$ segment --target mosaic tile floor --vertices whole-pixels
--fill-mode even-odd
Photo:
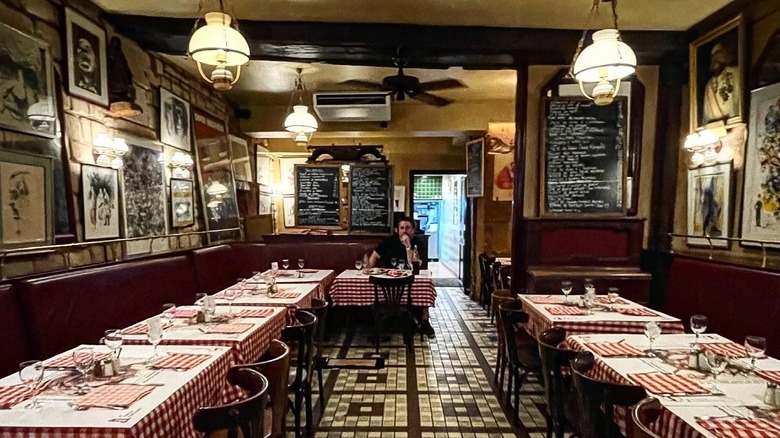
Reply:
[[[522,389],[519,426],[513,425],[493,383],[496,342],[495,328],[486,316],[486,312],[464,295],[461,288],[438,288],[436,308],[431,309],[431,322],[436,331],[436,338],[422,340],[416,335],[414,352],[407,353],[400,335],[393,336],[391,340],[382,342],[380,350],[387,363],[382,370],[366,370],[346,369],[325,371],[325,399],[321,400],[318,394],[314,395],[314,437],[440,438],[517,437],[544,438],[543,390],[532,376]],[[370,328],[360,324],[351,335],[342,326],[329,330],[325,354],[329,357],[352,358],[370,357],[375,352],[368,336]],[[329,322],[329,326],[337,326],[338,322]],[[293,430],[289,421],[288,432]]]

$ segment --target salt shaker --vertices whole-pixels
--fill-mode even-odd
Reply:
[[[773,406],[780,406],[780,390],[777,389],[777,385],[776,384],[772,384],[775,386],[774,395],[774,402]]]
[[[777,406],[777,401],[780,400],[780,391],[777,391],[777,385],[773,383],[768,383],[765,392],[763,399],[764,403],[771,406]]]

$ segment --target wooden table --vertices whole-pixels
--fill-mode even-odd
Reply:
[[[330,294],[334,306],[370,306],[375,302],[374,286],[369,283],[369,275],[364,274],[357,270],[346,270],[337,276],[333,283]],[[431,276],[430,271],[422,271],[415,278],[411,286],[412,302],[413,306],[428,307],[434,307],[437,294]],[[376,276],[391,278],[383,275]]]

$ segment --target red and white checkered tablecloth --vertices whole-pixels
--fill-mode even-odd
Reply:
[[[374,290],[374,286],[369,283],[368,275],[358,275],[358,271],[354,270],[347,270],[338,276],[333,282],[330,292],[330,297],[334,306],[368,306],[373,304],[375,299]],[[434,307],[437,295],[431,276],[416,276],[411,287],[412,301],[412,305],[423,307]]]
[[[292,269],[287,271],[279,270],[280,274],[277,277],[277,285],[303,283],[317,283],[318,287],[315,296],[318,299],[325,300],[329,295],[329,290],[332,286],[335,276],[335,271],[327,269],[303,269],[301,278],[297,276],[297,270]],[[262,277],[270,275],[270,270],[268,270],[252,278],[251,281],[261,281]]]
[[[594,315],[554,315],[549,312],[544,304],[534,303],[534,295],[519,295],[523,303],[523,309],[529,314],[529,321],[524,325],[528,333],[537,338],[546,330],[555,327],[563,327],[569,335],[577,334],[600,333],[633,333],[640,334],[644,332],[645,325],[650,321],[656,321],[664,334],[677,333],[684,333],[683,323],[678,319],[656,312],[653,317],[643,316],[624,315],[618,312],[598,312]],[[644,308],[640,304],[630,303],[631,308]],[[569,297],[575,301],[578,297]]]

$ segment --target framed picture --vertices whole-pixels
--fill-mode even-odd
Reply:
[[[729,237],[730,233],[731,184],[732,166],[730,162],[688,170],[688,200],[687,221],[688,227],[687,234],[714,237]],[[686,243],[691,246],[709,246],[709,239],[689,237]],[[731,245],[727,240],[712,240],[712,247],[727,248]]]
[[[53,138],[55,134],[55,125],[52,121],[56,115],[52,76],[52,59],[48,44],[0,23],[0,86],[4,95],[0,109],[0,127],[20,132]]]
[[[295,193],[295,165],[300,164],[306,164],[307,159],[303,157],[284,157],[279,159],[281,193],[287,195],[291,195]]]
[[[728,124],[741,122],[743,118],[744,98],[744,84],[745,54],[743,17],[739,15],[690,44],[689,48],[690,80],[690,132],[717,122]]]
[[[251,168],[246,140],[242,138],[232,135],[228,136],[230,140],[231,155],[234,177],[236,181],[252,182]]]
[[[489,123],[486,139],[487,154],[493,156],[493,166],[492,199],[495,201],[512,201],[513,197],[514,171],[513,167],[514,163],[515,145],[515,123]]]
[[[124,164],[122,175],[123,187],[122,194],[123,200],[124,236],[130,238],[136,237],[159,236],[168,234],[168,226],[166,206],[165,177],[163,165],[159,160],[161,151],[136,144],[140,142],[128,140],[129,150],[123,158]],[[126,242],[126,251],[128,255],[148,253],[151,248],[148,240]],[[164,239],[154,239],[155,244],[164,242]]]
[[[52,158],[18,153],[0,150],[0,201],[2,205],[0,212],[0,248],[5,249],[19,247],[43,245],[53,243],[53,220],[54,216]]]
[[[119,210],[118,171],[114,169],[86,164],[82,164],[81,171],[82,188],[81,192],[82,202],[82,220],[84,224],[84,240],[120,238]]]
[[[753,70],[754,80],[752,83],[760,87],[778,82],[780,82],[780,29],[778,29],[769,39],[757,61]]]
[[[194,224],[194,184],[192,180],[178,179],[170,179],[171,193],[171,206],[172,226],[176,228],[189,226]]]
[[[466,197],[480,197],[484,195],[484,139],[479,139],[466,143],[467,172]]]
[[[272,180],[271,157],[269,151],[265,148],[258,145],[256,152],[256,170],[257,172],[256,181],[260,186],[265,187],[269,192],[271,189]]]
[[[772,85],[752,91],[749,117],[750,123],[744,172],[745,177],[742,208],[741,239],[769,240],[777,241],[780,236],[780,163],[775,159],[770,159],[766,157],[777,157],[780,152],[780,82]],[[757,243],[743,242],[744,245],[758,245]]]
[[[106,34],[102,27],[86,18],[69,8],[65,8],[68,84],[68,91],[73,95],[106,107],[109,105],[107,70]]]
[[[393,212],[405,212],[405,200],[406,186],[401,186],[398,185],[394,186],[393,203]]]
[[[291,228],[295,227],[295,201],[294,197],[283,197],[283,214],[284,226],[287,228]]]
[[[268,215],[272,214],[272,204],[273,200],[271,194],[260,192],[258,199],[258,215]]]
[[[191,152],[192,137],[191,132],[191,111],[189,103],[164,88],[160,88],[160,141],[165,144],[169,145],[188,152]]]

